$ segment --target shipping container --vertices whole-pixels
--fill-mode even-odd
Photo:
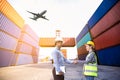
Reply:
[[[67,50],[65,49],[61,49],[61,53],[62,52],[64,57],[67,58]]]
[[[39,38],[35,32],[33,30],[28,24],[25,24],[23,29],[22,30],[23,33],[27,33],[28,34],[37,42],[39,42]]]
[[[32,54],[32,46],[27,44],[23,42],[18,42],[16,49],[16,53],[17,53],[21,54],[19,53],[23,54],[21,53],[26,54]]]
[[[52,38],[48,37],[43,37],[45,38],[41,37],[40,40],[39,45],[42,47],[54,47],[55,45],[55,38],[53,37],[54,38],[50,37]],[[66,47],[74,47],[75,45],[75,38],[71,37],[63,37],[63,45],[61,46]]]
[[[89,31],[77,44],[77,48],[81,47],[83,45],[88,41],[91,40],[91,36]]]
[[[76,39],[76,40],[78,43],[80,39],[89,31],[88,26],[88,24],[85,25],[85,26],[79,34]]]
[[[21,33],[21,29],[19,28],[12,22],[6,17],[1,13],[0,14],[0,30],[1,30],[7,33],[16,38],[19,38]]]
[[[32,56],[39,56],[39,47],[32,47]]]
[[[97,51],[98,58],[101,65],[115,66],[119,66],[120,68],[120,45],[116,46],[115,46],[107,48],[100,50]]]
[[[28,34],[24,33],[21,33],[20,39],[19,40],[20,42],[24,42],[30,44],[30,45],[35,47],[39,45],[39,43],[37,43],[34,39],[33,41],[33,37],[32,39]]]
[[[16,58],[16,54],[14,52],[0,49],[0,67],[10,66],[15,64]]]
[[[15,38],[1,31],[0,32],[0,48],[8,49],[9,50],[13,50],[14,51],[15,50],[17,45],[18,39]]]
[[[84,45],[78,48],[77,49],[78,55],[81,54],[87,54],[88,52],[86,49],[86,47]]]
[[[81,60],[85,60],[87,55],[88,54],[78,54],[78,59]]]
[[[33,59],[31,55],[25,54],[17,54],[17,58],[16,65],[26,64],[30,64],[33,63]]]
[[[23,28],[24,22],[23,18],[19,15],[16,11],[7,1],[8,0],[0,0],[0,12],[1,12],[14,23],[20,28]]]
[[[108,47],[120,44],[120,39],[119,34],[120,36],[120,23],[118,24],[107,31],[105,32],[101,35],[95,39],[92,41],[94,41],[96,46],[96,50],[98,50]]]
[[[89,20],[88,22],[89,26],[89,30],[90,29],[104,16],[116,3],[120,0],[103,0],[102,2],[95,12]]]
[[[106,14],[92,29],[91,30],[91,34],[93,38],[97,37],[98,36],[106,30],[112,27],[119,22],[120,22],[120,1]]]
[[[74,47],[75,45],[75,38],[69,37],[71,38],[63,38],[63,47]]]
[[[33,63],[38,63],[38,56],[32,56],[33,60]]]

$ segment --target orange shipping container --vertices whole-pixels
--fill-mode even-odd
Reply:
[[[14,23],[20,28],[23,28],[24,22],[24,20],[22,18],[10,4],[5,0],[0,0],[0,12],[1,12],[6,16]]]
[[[63,54],[66,59],[67,57],[67,50],[65,49],[61,49],[61,51]]]

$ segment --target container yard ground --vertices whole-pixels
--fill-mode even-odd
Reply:
[[[0,80],[53,80],[52,77],[52,72],[51,74],[52,66],[51,62],[46,62],[46,63],[30,64],[17,66],[5,67],[0,68]],[[99,65],[99,74],[98,78],[95,78],[95,80],[119,80],[120,75],[119,71],[120,73],[120,67],[119,67],[103,66]],[[83,75],[82,77],[82,65],[84,64],[75,64],[77,65],[71,64],[66,64],[66,69],[65,80],[85,80],[84,77]]]

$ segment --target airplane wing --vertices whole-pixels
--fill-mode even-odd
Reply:
[[[35,20],[35,21],[39,18],[37,17],[33,17],[35,18],[28,17],[31,19]]]
[[[28,11],[26,11],[34,15],[36,15],[38,14]]]
[[[44,10],[44,11],[40,13],[40,15],[44,15],[47,11],[48,10]]]

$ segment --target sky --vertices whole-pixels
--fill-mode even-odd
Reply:
[[[55,31],[57,30],[61,30],[61,36],[64,37],[74,37],[76,38],[82,29],[96,10],[102,1],[103,0],[8,0],[8,1],[22,17],[25,21],[25,24],[29,24],[30,26],[36,34],[40,37],[55,37]],[[26,11],[36,12],[34,13],[39,13],[45,10],[46,10],[48,11],[43,15],[47,17],[49,20],[49,21],[42,19],[41,18],[36,21],[28,18],[34,16]],[[76,47],[69,48],[67,47],[63,49],[67,49],[67,54],[68,58],[76,58],[77,54],[77,50]],[[40,57],[51,55],[50,52],[52,52],[52,49],[50,48],[40,48]]]
[[[25,21],[25,23],[30,25],[31,27],[36,33],[39,37],[55,37],[55,31],[57,30],[61,30],[61,36],[66,37],[77,37],[77,36],[85,25],[95,11],[98,7],[102,1],[103,0],[8,0],[8,1],[16,10],[22,17]],[[48,13],[44,14],[49,20],[49,21],[42,19],[41,18],[36,21],[29,19],[29,17],[33,17],[33,15],[25,11],[30,11],[32,12],[39,13],[45,10],[46,10],[48,11],[46,12]]]

